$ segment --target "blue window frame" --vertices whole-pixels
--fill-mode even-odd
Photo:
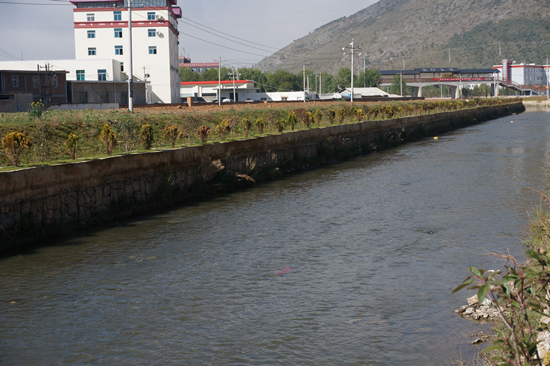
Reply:
[[[149,29],[148,32],[148,37],[156,37],[156,29]]]
[[[124,72],[124,63],[122,62],[120,62],[121,72]]]
[[[148,12],[147,15],[147,19],[150,20],[156,20],[155,13],[156,12]]]
[[[155,46],[149,46],[149,54],[157,54],[157,47]]]
[[[87,33],[87,38],[91,39],[95,38],[95,30],[88,30]]]
[[[96,54],[96,49],[95,47],[93,48],[88,48],[88,55],[91,56],[95,56]]]
[[[122,38],[122,28],[115,28],[114,31],[114,37],[117,38]]]
[[[120,21],[122,20],[121,11],[114,11],[114,21]]]
[[[122,45],[118,45],[116,46],[115,47],[115,54],[118,55],[123,55],[123,47]]]
[[[80,81],[84,81],[85,79],[85,70],[77,70],[76,72],[77,80]]]
[[[107,74],[105,69],[99,69],[98,72],[98,81],[106,81],[107,77],[106,79],[106,74]]]

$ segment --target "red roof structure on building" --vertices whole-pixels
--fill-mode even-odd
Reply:
[[[218,85],[220,81],[192,81],[190,82],[180,82],[181,85]],[[237,80],[236,79],[235,84],[254,83],[256,82],[252,80]],[[233,80],[223,80],[222,79],[221,84],[225,85],[229,84],[233,84]]]

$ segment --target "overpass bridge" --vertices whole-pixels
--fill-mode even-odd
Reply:
[[[462,88],[467,85],[480,84],[488,85],[491,89],[491,95],[499,96],[499,87],[505,87],[519,92],[523,95],[538,95],[538,92],[528,87],[519,85],[515,83],[500,80],[499,75],[500,71],[495,69],[470,69],[448,68],[419,68],[412,70],[381,70],[381,87],[392,86],[395,75],[400,75],[409,87],[413,88],[415,97],[422,97],[422,88],[426,86],[448,86],[451,90],[452,97],[458,99],[462,97]]]

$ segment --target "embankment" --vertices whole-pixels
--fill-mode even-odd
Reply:
[[[510,114],[524,112],[524,106],[520,102],[503,105],[451,112],[327,127],[244,140],[149,153],[125,155],[77,163],[32,168],[0,173],[0,250],[20,246],[30,241],[64,233],[68,230],[111,221],[176,203],[189,201],[252,184],[253,179],[270,180],[293,170],[296,166],[329,161],[370,151],[373,145],[380,147],[391,146],[432,134],[436,134]]]

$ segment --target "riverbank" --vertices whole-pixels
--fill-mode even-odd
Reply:
[[[125,155],[71,164],[47,166],[0,173],[0,230],[2,234],[2,248],[19,247],[26,243],[65,233],[72,230],[99,224],[168,206],[175,203],[189,202],[270,180],[320,165],[407,142],[513,113],[521,113],[525,108],[518,102],[489,107],[385,120],[370,121],[305,130],[251,139],[148,153]]]

